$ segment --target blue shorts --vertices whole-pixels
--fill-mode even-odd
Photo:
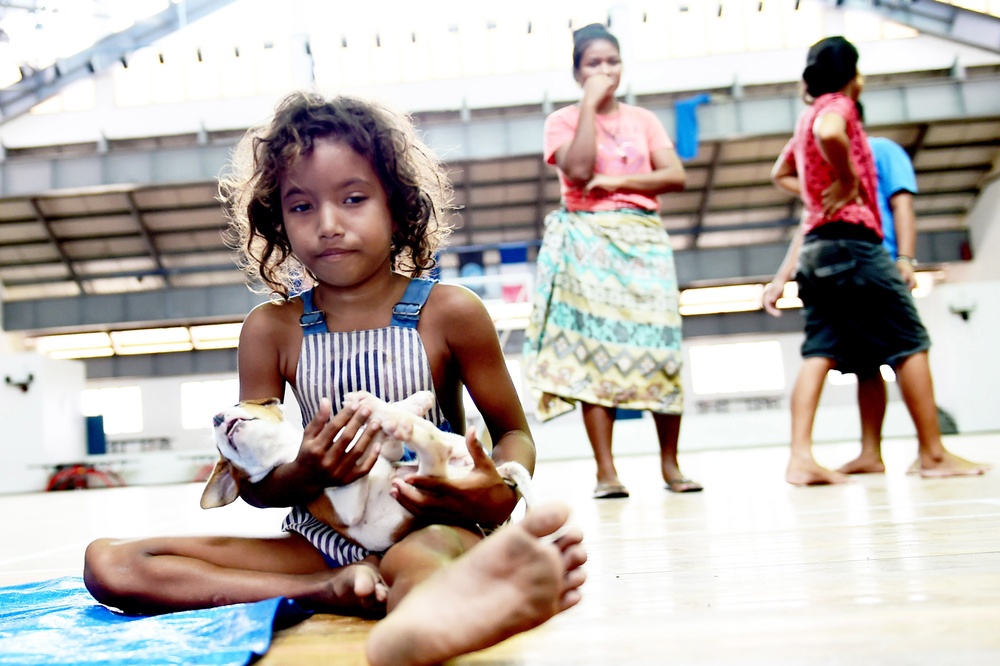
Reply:
[[[801,349],[802,357],[826,357],[834,360],[836,369],[844,373],[872,374],[883,364],[895,368],[909,356],[930,349],[930,339],[918,315],[912,296],[889,255],[882,246],[863,240],[824,240],[807,237],[801,249],[796,279],[804,308],[806,337]]]

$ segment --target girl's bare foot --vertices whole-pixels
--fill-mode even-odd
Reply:
[[[850,482],[850,477],[845,474],[822,467],[812,459],[802,459],[793,457],[789,462],[786,472],[786,481],[793,485],[806,486],[840,484]]]
[[[989,464],[972,462],[955,455],[945,450],[938,456],[927,455],[921,454],[908,470],[909,474],[918,474],[924,478],[939,478],[963,476],[974,476],[984,474],[993,467]]]
[[[841,466],[837,471],[844,474],[876,474],[885,472],[885,466],[881,457],[877,455],[871,455],[863,453],[855,459]]]
[[[367,656],[372,666],[421,666],[437,664],[460,655],[490,647],[514,635],[535,627],[579,602],[581,597],[579,588],[586,578],[581,566],[586,560],[581,533],[575,529],[563,530],[570,513],[566,506],[554,504],[531,509],[520,523],[503,527],[415,587],[370,633],[366,646]],[[561,537],[550,539],[558,530]]]
[[[317,575],[318,588],[315,592],[297,596],[294,599],[305,608],[321,612],[379,617],[384,615],[388,589],[379,572],[377,564],[374,560],[365,559],[359,562],[334,569]]]

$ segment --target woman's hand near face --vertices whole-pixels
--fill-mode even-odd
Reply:
[[[615,80],[610,76],[605,74],[598,73],[588,76],[583,83],[583,96],[581,104],[596,110],[600,108],[609,101],[613,94],[616,85]]]

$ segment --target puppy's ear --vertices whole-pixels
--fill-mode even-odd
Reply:
[[[229,461],[223,458],[217,462],[210,477],[207,482],[199,505],[204,509],[216,508],[230,504],[239,496],[239,483],[235,473],[235,469]]]

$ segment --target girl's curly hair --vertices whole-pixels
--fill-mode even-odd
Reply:
[[[318,139],[341,140],[370,162],[386,194],[393,225],[390,255],[393,269],[417,277],[435,265],[435,254],[452,230],[445,216],[450,207],[452,190],[443,168],[431,150],[419,139],[409,118],[368,101],[344,96],[328,99],[314,93],[298,92],[287,96],[278,106],[272,120],[265,126],[250,129],[237,146],[228,170],[220,178],[219,191],[229,222],[226,243],[237,251],[237,262],[246,274],[247,283],[253,290],[270,292],[286,299],[317,280],[293,254],[282,221],[280,181],[294,161],[310,153]]]

